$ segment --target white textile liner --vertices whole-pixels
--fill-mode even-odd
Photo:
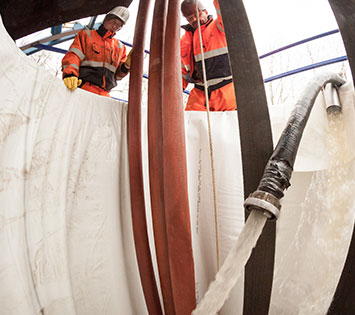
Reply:
[[[15,315],[39,314],[41,309],[47,314],[69,315],[80,314],[146,314],[146,308],[139,278],[134,247],[131,218],[128,173],[128,162],[126,138],[126,104],[112,99],[101,97],[79,89],[72,93],[66,88],[61,80],[38,68],[16,47],[1,25],[0,76],[1,95],[0,108],[1,117],[0,144],[1,167],[0,216],[0,314]]]

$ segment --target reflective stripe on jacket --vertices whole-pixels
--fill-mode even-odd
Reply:
[[[85,29],[78,33],[68,51],[62,61],[62,65],[63,77],[67,77],[73,75],[79,77],[83,82],[89,82],[102,88],[109,91],[117,85],[116,80],[116,72],[118,69],[126,59],[126,47],[116,39],[114,38],[112,33],[108,31],[101,25],[97,31]]]
[[[214,4],[217,11],[217,19],[214,21],[211,15],[207,22],[201,26],[203,49],[206,71],[208,89],[208,93],[210,97],[216,90],[229,85],[229,87],[224,89],[218,93],[220,100],[215,99],[215,110],[232,110],[236,108],[234,92],[234,87],[232,81],[232,76],[229,61],[227,44],[222,19],[220,13],[218,1],[214,0]],[[202,70],[202,57],[200,44],[199,33],[197,29],[194,31],[191,25],[184,25],[185,33],[181,39],[181,57],[183,84],[183,88],[187,87],[188,83],[195,83],[195,89],[204,90]],[[201,109],[201,105],[205,109],[205,98],[203,93],[192,93],[194,94],[204,96],[198,101],[197,97],[190,97],[186,109],[193,109],[194,107]],[[234,100],[234,104],[225,104],[226,100],[230,100]],[[192,103],[198,102],[195,107]],[[224,95],[226,93],[229,95]]]

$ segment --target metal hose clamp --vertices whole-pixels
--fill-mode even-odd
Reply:
[[[244,203],[244,208],[248,211],[257,210],[262,212],[268,219],[273,220],[278,220],[280,213],[281,205],[279,201],[276,197],[269,193],[262,191],[258,190],[249,195],[249,196]]]

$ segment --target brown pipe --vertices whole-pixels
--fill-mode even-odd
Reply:
[[[162,115],[163,139],[164,143],[163,150],[163,165],[166,223],[170,265],[170,270],[176,315],[191,314],[196,305],[194,267],[191,237],[190,217],[187,184],[186,148],[185,141],[184,114],[182,95],[182,86],[180,62],[180,0],[170,0],[168,10],[163,63],[163,75],[164,81]]]
[[[195,306],[195,288],[189,211],[187,191],[187,181],[183,109],[181,92],[182,88],[180,66],[179,0],[170,0],[167,17],[167,0],[157,0],[154,13],[151,42],[150,67],[149,71],[150,77],[148,93],[148,131],[150,183],[152,214],[158,265],[165,311],[166,315],[186,315],[191,313]]]
[[[135,245],[140,277],[148,313],[160,315],[162,311],[152,262],[152,258],[149,243],[146,220],[144,193],[141,142],[141,110],[142,88],[144,45],[146,31],[147,17],[151,0],[141,0],[139,6],[135,31],[133,44],[132,63],[130,75],[129,102],[127,116],[129,167],[132,220]]]
[[[163,60],[164,42],[167,8],[167,0],[156,0],[154,9],[150,48],[149,74],[148,91],[148,140],[149,170],[151,205],[156,253],[165,314],[170,315],[174,315],[175,313],[169,263],[168,244],[166,232],[166,223],[164,205],[163,158],[163,143],[162,120],[163,86]]]

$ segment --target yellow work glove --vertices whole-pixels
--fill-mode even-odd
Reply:
[[[127,56],[127,58],[125,62],[126,65],[129,69],[131,66],[131,57],[133,50],[134,49],[131,49]]]
[[[81,85],[82,81],[83,80],[76,78],[78,77],[72,76],[71,77],[67,77],[63,79],[65,86],[72,91],[74,91],[77,87]]]

